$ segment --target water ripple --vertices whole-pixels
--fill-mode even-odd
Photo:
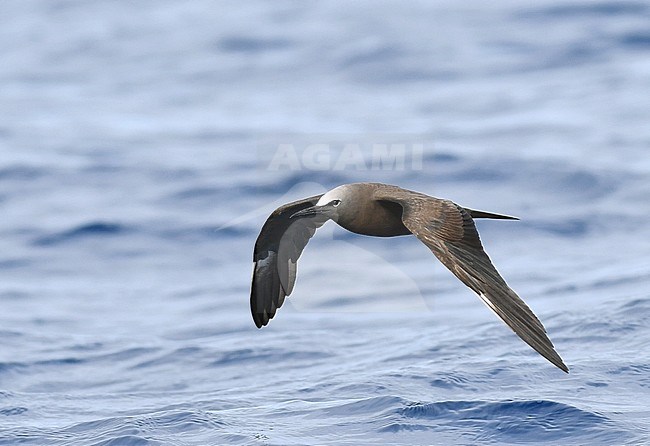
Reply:
[[[393,431],[419,429],[443,430],[454,424],[475,431],[477,441],[521,441],[525,439],[540,441],[565,441],[569,438],[600,438],[604,435],[612,438],[620,434],[609,419],[603,415],[566,404],[548,400],[528,400],[524,401],[448,401],[429,403],[411,403],[397,410],[400,420],[383,427],[382,430]],[[419,420],[416,424],[406,420]]]
[[[57,245],[83,239],[92,238],[113,236],[122,235],[126,233],[132,232],[134,228],[120,223],[103,221],[96,221],[79,225],[72,228],[37,238],[34,242],[35,245],[42,246],[50,246]]]

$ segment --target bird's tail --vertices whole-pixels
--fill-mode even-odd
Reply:
[[[469,212],[470,216],[475,219],[477,218],[496,219],[519,220],[517,217],[493,213],[465,208],[465,210]]]

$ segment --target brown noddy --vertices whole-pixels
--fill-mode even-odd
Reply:
[[[265,326],[283,304],[285,297],[291,294],[296,278],[296,263],[304,248],[317,229],[330,219],[347,230],[362,235],[388,237],[413,234],[428,247],[439,260],[461,281],[480,296],[482,301],[514,331],[519,337],[540,354],[563,371],[569,371],[556,351],[542,324],[527,305],[506,283],[494,266],[483,248],[474,222],[474,218],[508,219],[516,221],[515,217],[468,209],[448,200],[437,198],[395,186],[378,183],[354,183],[339,186],[323,194],[288,203],[275,210],[265,222],[257,239],[254,250],[254,266],[250,302],[253,319],[258,328]]]

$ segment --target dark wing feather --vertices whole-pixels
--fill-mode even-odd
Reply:
[[[291,219],[291,215],[316,204],[321,195],[318,195],[283,205],[274,211],[268,218],[263,226],[255,244],[253,258],[254,262],[250,302],[252,316],[255,323],[258,328],[268,324],[269,320],[274,317],[277,309],[281,307],[286,296],[290,295],[295,284],[297,261],[308,241],[319,227],[326,222],[327,218],[321,215]]]
[[[475,291],[488,307],[492,310],[523,340],[535,350],[563,371],[569,371],[556,351],[542,324],[521,298],[509,287],[493,265],[483,248],[475,224],[469,211],[448,200],[442,200],[413,193],[393,200],[400,203],[403,208],[402,218],[405,226],[424,243],[445,266],[468,287]],[[390,199],[390,197],[381,197],[381,199]]]

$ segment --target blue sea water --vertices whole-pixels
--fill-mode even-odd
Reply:
[[[0,2],[0,352],[0,445],[297,445],[650,444],[650,82],[650,4],[640,1],[449,1],[276,2],[11,0]],[[303,252],[295,291],[268,327],[256,329],[249,314],[248,301],[253,242],[268,213],[282,203],[354,181],[382,181],[452,199],[464,206],[520,216],[520,222],[482,221],[478,224],[485,247],[502,274],[540,317],[572,373],[564,374],[536,354],[503,325],[413,237],[387,240],[353,236],[328,223]],[[414,162],[374,169],[367,142],[402,142]],[[297,158],[283,168],[271,168],[275,148],[295,147]],[[336,160],[308,158],[304,145],[325,143]],[[346,143],[365,158],[337,162]]]

